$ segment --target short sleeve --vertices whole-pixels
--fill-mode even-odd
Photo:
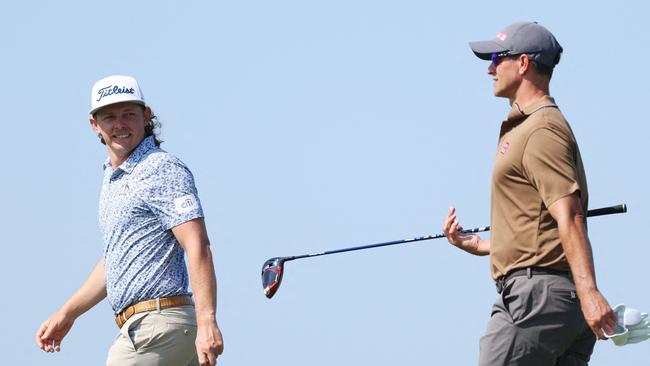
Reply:
[[[143,199],[151,210],[159,219],[164,230],[168,230],[181,224],[196,218],[203,217],[203,211],[199,200],[192,173],[181,161],[175,158],[169,158],[162,161],[153,174],[146,178],[147,182],[143,191]]]
[[[522,164],[526,177],[539,193],[546,207],[561,198],[581,190],[576,158],[577,154],[575,141],[568,136],[564,136],[561,131],[543,128],[533,132],[528,139],[522,159]]]

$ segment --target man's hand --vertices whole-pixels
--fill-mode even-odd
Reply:
[[[59,352],[61,348],[61,342],[71,328],[74,322],[74,319],[63,312],[59,311],[48,318],[40,327],[35,337],[37,345],[45,352]]]
[[[443,227],[443,233],[447,238],[449,243],[463,250],[476,255],[488,255],[490,243],[489,240],[481,240],[479,235],[462,233],[463,229],[456,215],[455,208],[451,207],[445,219]]]
[[[61,342],[73,325],[74,321],[80,316],[99,302],[106,297],[106,290],[104,270],[104,258],[102,257],[97,263],[87,279],[82,285],[60,309],[43,322],[36,334],[36,343],[44,352],[59,352],[61,347]]]
[[[604,333],[613,334],[615,331],[617,322],[617,318],[604,296],[597,290],[591,290],[579,297],[580,298],[581,308],[586,322],[599,340],[605,340],[609,338]]]
[[[203,325],[199,325],[197,330],[196,347],[199,362],[201,366],[215,366],[217,358],[223,351],[223,341],[221,332],[215,321],[211,322],[207,322]]]

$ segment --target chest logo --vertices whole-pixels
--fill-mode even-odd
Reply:
[[[128,194],[130,190],[128,183],[125,183],[121,188],[118,194],[120,196],[124,196]]]
[[[198,208],[198,205],[196,199],[193,194],[191,194],[184,196],[180,197],[174,200],[174,202],[177,213],[181,214],[189,212],[194,210]]]
[[[506,153],[510,145],[510,144],[507,140],[502,146],[500,150],[500,152],[503,156]]]

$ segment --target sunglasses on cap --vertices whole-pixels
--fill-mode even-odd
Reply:
[[[492,63],[495,67],[505,58],[514,56],[518,56],[520,54],[511,54],[510,51],[503,51],[505,52],[497,53],[492,53],[491,55],[491,59]]]
[[[496,53],[492,53],[491,56],[491,60],[492,64],[496,67],[503,59],[510,57],[514,57],[519,56],[523,54],[526,54],[531,61],[536,62],[532,59],[536,53],[510,53],[510,51],[502,51],[504,52]]]

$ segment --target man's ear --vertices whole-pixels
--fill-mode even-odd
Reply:
[[[523,75],[528,71],[531,66],[531,62],[529,58],[526,54],[520,54],[517,60],[519,68],[519,72],[522,76]]]
[[[93,129],[98,133],[100,132],[99,129],[98,125],[96,121],[92,115],[89,119],[90,124]]]

